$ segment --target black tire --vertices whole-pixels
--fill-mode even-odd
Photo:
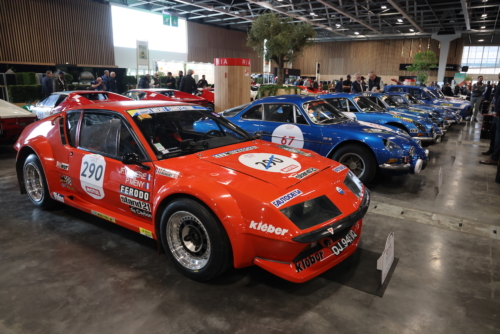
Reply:
[[[369,183],[373,178],[377,170],[377,164],[372,152],[368,149],[360,145],[352,144],[343,146],[334,152],[331,158],[334,160],[344,164],[354,172],[361,182],[365,183]],[[349,156],[358,157],[361,161],[364,167],[363,173],[359,173],[359,170],[355,170],[351,169],[349,161],[347,159]]]
[[[186,198],[181,198],[173,201],[166,207],[161,217],[160,227],[161,241],[167,255],[178,271],[187,277],[196,281],[206,281],[214,278],[218,276],[228,269],[232,264],[232,251],[228,236],[221,223],[211,211],[201,204],[194,200]],[[187,255],[181,259],[187,261],[201,259],[200,262],[205,262],[202,267],[198,267],[180,262],[179,255]],[[199,252],[194,252],[187,247],[192,247]],[[186,228],[189,232],[185,235]],[[175,255],[172,249],[175,248]],[[207,254],[207,249],[211,251]],[[202,257],[208,257],[206,260]]]
[[[49,189],[47,183],[43,167],[37,155],[32,154],[27,157],[24,163],[23,168],[23,176],[24,182],[28,196],[34,205],[42,209],[49,209],[58,206],[59,202],[58,202],[51,198]],[[28,176],[32,173],[37,174],[36,179],[37,177],[38,181],[32,179]],[[36,187],[40,189],[40,191],[35,191]]]

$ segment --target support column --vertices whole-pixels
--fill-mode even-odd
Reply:
[[[251,66],[250,59],[238,58],[215,58],[214,61],[215,78],[214,82],[215,96],[215,112],[219,112],[250,102],[250,70]]]
[[[452,35],[444,35],[432,34],[432,38],[436,40],[440,41],[441,45],[440,46],[439,64],[438,73],[438,80],[437,80],[440,85],[443,85],[446,68],[447,61],[450,47],[450,43],[451,41],[461,37],[461,33],[456,33]]]

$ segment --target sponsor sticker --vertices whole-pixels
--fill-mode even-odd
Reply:
[[[318,169],[311,167],[301,172],[297,173],[294,177],[298,179],[302,179],[318,171]]]
[[[69,170],[69,164],[64,163],[57,161],[56,163],[56,167],[64,170],[67,171]]]
[[[99,212],[92,210],[91,211],[92,214],[97,216],[101,218],[111,222],[116,223],[116,222],[115,218],[111,217]]]
[[[333,172],[334,170],[337,174],[338,173],[346,169],[347,169],[347,167],[343,165],[340,165],[340,166],[333,168]]]
[[[64,199],[64,195],[54,192],[53,193],[53,198],[58,201],[63,203],[65,202]]]
[[[148,203],[131,198],[126,196],[120,195],[120,199],[122,203],[145,211],[151,212],[151,208],[149,203]]]
[[[324,251],[320,251],[316,253],[309,256],[308,256],[300,261],[295,263],[295,268],[297,273],[298,273],[312,266],[317,263],[321,262],[324,258]]]
[[[247,147],[229,151],[213,155],[214,158],[220,158],[235,154],[252,150],[259,148],[256,146],[249,146],[251,147]]]
[[[197,110],[208,110],[207,108],[200,106],[192,106],[186,105],[184,106],[173,106],[163,107],[147,108],[130,110],[126,111],[133,117],[138,116],[144,114],[149,114],[166,112],[173,111]]]
[[[144,173],[139,171],[135,171],[127,167],[122,167],[119,172],[121,175],[125,175],[126,176],[125,181],[125,183],[132,185],[132,186],[142,188],[148,190],[150,189],[150,182],[146,182],[152,180],[151,174]]]
[[[165,168],[157,167],[156,169],[156,173],[160,175],[176,179],[179,177],[180,173],[181,172],[170,170]]]
[[[268,172],[283,173],[287,174],[297,172],[301,169],[301,164],[297,161],[293,159],[289,158],[285,156],[267,153],[250,153],[246,154],[240,155],[238,159],[240,163],[244,164],[246,166],[251,168]]]
[[[274,129],[271,139],[273,143],[279,144],[286,145],[296,148],[303,148],[304,144],[304,138],[302,130],[298,126],[291,124],[283,124]]]
[[[394,132],[394,130],[388,127],[380,125],[379,124],[362,121],[358,121],[358,123],[364,126],[365,126],[378,129],[387,131]]]
[[[152,219],[152,215],[151,213],[144,210],[143,210],[130,206],[130,211],[134,214],[141,217],[142,218],[148,219]]]
[[[282,206],[293,199],[303,193],[298,189],[296,189],[272,201],[271,204],[272,204],[277,208],[281,207]]]
[[[127,186],[123,185],[120,185],[120,192],[123,194],[131,196],[141,200],[149,201],[150,197],[150,193],[142,190]]]
[[[106,167],[106,162],[103,156],[96,154],[86,154],[82,159],[80,171],[80,181],[82,189],[90,196],[96,199],[102,199],[105,195],[103,185],[105,175]]]
[[[141,235],[148,236],[146,237],[153,238],[153,235],[151,231],[145,229],[140,227],[139,230]]]
[[[75,188],[73,187],[71,178],[69,176],[61,174],[59,174],[60,178],[61,186],[69,190],[75,191]]]
[[[286,235],[284,234],[288,232],[288,229],[278,228],[270,224],[263,224],[262,222],[258,223],[254,221],[251,221],[249,227],[251,229],[257,230],[268,233],[273,233],[277,235]]]
[[[336,187],[337,192],[342,195],[344,195],[344,192],[342,188],[338,187]]]
[[[335,244],[331,247],[332,252],[337,256],[341,254],[347,247],[353,243],[358,236],[353,230],[350,230],[348,234],[343,238],[341,239]]]

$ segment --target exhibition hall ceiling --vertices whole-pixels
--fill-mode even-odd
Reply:
[[[500,44],[500,29],[498,21],[500,12],[500,0],[414,0],[410,1],[396,0],[274,0],[262,1],[254,0],[114,0],[92,0],[99,2],[112,2],[130,7],[159,13],[168,12],[195,22],[213,25],[236,30],[248,31],[253,20],[263,13],[270,11],[292,17],[298,22],[308,22],[317,28],[317,41],[335,41],[342,40],[428,37],[434,33],[447,33],[462,32],[468,44]]]

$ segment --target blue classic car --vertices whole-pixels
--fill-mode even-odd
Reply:
[[[401,85],[389,85],[385,87],[385,92],[402,92],[409,93],[426,104],[428,105],[435,106],[448,107],[452,109],[463,118],[471,114],[472,110],[468,101],[463,101],[441,98],[437,94],[437,93],[426,87],[417,86]]]
[[[331,94],[319,95],[317,98],[326,100],[336,108],[351,117],[355,117],[357,120],[379,124],[390,125],[398,128],[406,132],[412,137],[426,143],[438,143],[441,141],[442,133],[439,129],[421,117],[417,117],[410,115],[405,115],[387,112],[385,109],[377,105],[361,94],[337,93],[339,94]]]
[[[395,175],[411,173],[418,173],[426,166],[428,159],[428,151],[421,148],[418,143],[405,133],[396,128],[385,126],[354,121],[344,115],[324,100],[319,100],[312,96],[287,95],[275,97],[266,97],[245,105],[224,111],[221,114],[236,125],[251,133],[262,136],[262,139],[280,144],[292,151],[301,148],[308,149],[342,163],[352,170],[362,182],[369,182],[378,170]],[[195,124],[199,132],[201,128],[205,132],[217,130],[212,128],[205,120],[201,120]]]
[[[426,110],[421,110],[417,108],[412,108],[405,105],[399,103],[395,100],[394,96],[384,93],[365,92],[363,95],[381,107],[392,113],[392,112],[411,115],[419,117],[423,117],[426,121],[432,123],[437,127],[445,134],[448,124],[445,124],[444,120],[439,113]],[[401,93],[390,93],[393,94],[403,94]]]

